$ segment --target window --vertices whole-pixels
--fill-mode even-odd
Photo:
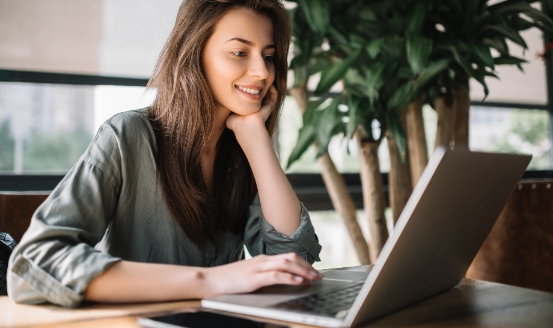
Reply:
[[[144,87],[114,86],[84,86],[74,85],[0,82],[0,133],[2,137],[0,143],[0,173],[21,174],[64,174],[74,165],[86,148],[100,125],[111,116],[119,112],[148,106],[152,101],[153,95],[146,93]]]

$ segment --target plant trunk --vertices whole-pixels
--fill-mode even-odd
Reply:
[[[450,94],[439,97],[436,104],[435,108],[438,115],[438,126],[436,138],[436,147],[440,145],[445,145],[450,147],[461,146],[468,146],[469,140],[469,122],[470,102],[469,87],[466,85],[461,85],[452,90]]]
[[[469,142],[469,122],[470,102],[470,98],[469,89],[467,85],[462,85],[457,88],[454,93],[455,115],[455,119],[453,139],[455,145],[467,146],[468,148]]]
[[[342,176],[337,170],[333,162],[328,153],[326,153],[317,159],[321,167],[321,173],[326,187],[329,193],[333,206],[342,218],[352,241],[358,258],[361,265],[370,264],[369,259],[369,248],[356,217],[356,209],[355,205]]]
[[[384,211],[386,206],[383,187],[382,178],[379,167],[378,154],[378,149],[380,142],[374,141],[366,141],[358,129],[356,136],[358,142],[360,159],[360,172],[362,184],[364,205],[369,224],[370,240],[370,248],[371,262],[375,262],[382,248],[388,237],[388,233]]]
[[[427,142],[426,137],[422,112],[423,99],[419,98],[407,107],[405,116],[408,151],[409,164],[411,169],[411,182],[412,188],[415,187],[428,162]]]
[[[342,218],[352,241],[356,253],[361,265],[370,264],[369,259],[369,246],[364,237],[360,226],[357,219],[356,207],[350,194],[347,189],[343,176],[339,173],[328,153],[326,153],[317,159],[321,167],[321,173],[332,203],[334,208]],[[290,89],[290,93],[295,99],[302,114],[307,104],[307,95],[306,86],[305,84],[297,88]]]
[[[388,129],[386,136],[390,158],[389,187],[389,192],[390,206],[392,210],[394,224],[395,224],[410,196],[412,191],[410,166],[408,161],[402,161],[399,150],[395,141]]]
[[[453,134],[454,118],[455,117],[453,97],[452,95],[443,95],[438,98],[435,105],[435,109],[437,114],[437,124],[436,137],[435,148],[441,145],[450,146],[452,139]]]

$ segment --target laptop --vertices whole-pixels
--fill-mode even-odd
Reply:
[[[325,272],[323,281],[314,281],[313,286],[289,286],[277,285],[263,288],[253,293],[228,295],[202,300],[201,305],[206,309],[328,327],[349,327],[361,324],[448,290],[460,282],[523,174],[532,156],[527,155],[475,152],[462,148],[450,149],[446,147],[438,147],[430,159],[428,164],[374,265],[369,272],[351,272],[343,270]],[[353,290],[354,295],[348,300],[343,294],[348,290]],[[329,301],[338,300],[337,305],[324,305]]]

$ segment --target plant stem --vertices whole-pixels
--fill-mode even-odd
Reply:
[[[386,206],[383,187],[382,178],[379,167],[378,154],[379,141],[366,141],[358,130],[356,136],[359,145],[360,161],[360,173],[362,182],[364,206],[369,224],[370,238],[370,247],[371,262],[375,262],[384,244],[388,237],[388,233],[384,211]]]
[[[350,193],[349,192],[343,177],[338,170],[327,152],[317,159],[321,167],[321,174],[326,187],[332,202],[333,206],[341,217],[348,231],[358,258],[361,265],[370,264],[369,257],[369,246],[364,237],[357,218],[356,208]],[[308,101],[306,83],[303,83],[298,87],[290,89],[290,93],[294,98],[301,112],[303,113]]]
[[[410,167],[409,162],[402,162],[399,150],[395,141],[388,129],[386,136],[390,158],[389,187],[390,206],[393,214],[393,222],[395,224],[407,202],[410,196],[412,191]]]
[[[409,162],[411,170],[411,175],[412,187],[415,187],[428,162],[427,142],[426,137],[422,112],[423,99],[419,98],[409,105],[406,110],[406,128]]]

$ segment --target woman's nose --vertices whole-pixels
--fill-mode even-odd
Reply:
[[[252,59],[250,68],[249,69],[249,75],[261,79],[265,79],[267,78],[269,74],[269,70],[267,66],[267,62],[262,58],[264,57],[258,57],[260,58]]]

